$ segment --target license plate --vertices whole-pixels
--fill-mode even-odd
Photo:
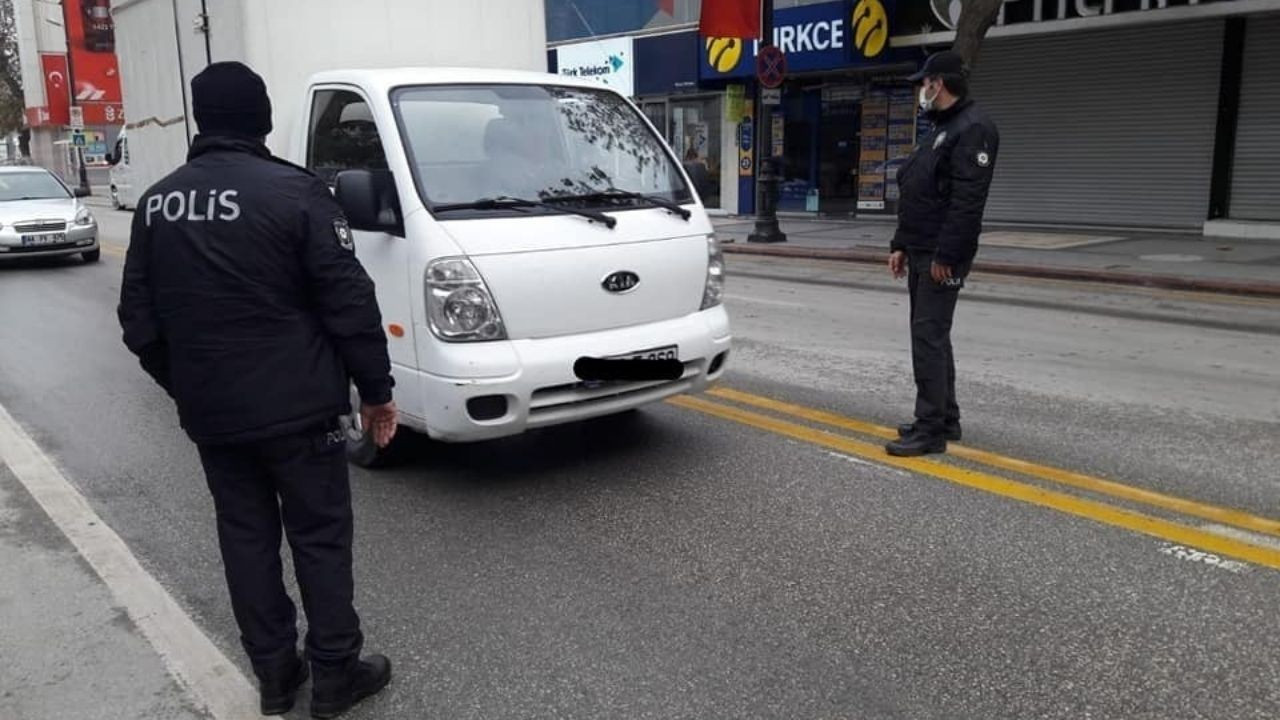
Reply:
[[[22,235],[21,239],[23,247],[43,246],[65,244],[67,241],[65,233],[53,233],[49,234]]]
[[[613,360],[679,360],[679,355],[678,346],[674,345],[629,353],[622,355],[606,358]]]

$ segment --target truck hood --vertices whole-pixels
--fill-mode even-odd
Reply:
[[[511,339],[554,337],[632,326],[681,317],[699,311],[705,287],[711,226],[703,213],[697,213],[687,222],[663,210],[643,210],[615,213],[618,223],[613,231],[578,216],[558,215],[449,221],[441,224],[471,259],[491,289]],[[621,292],[607,288],[606,279],[621,273],[639,278],[638,285]]]

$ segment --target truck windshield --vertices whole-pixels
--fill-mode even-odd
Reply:
[[[65,199],[71,196],[67,189],[48,172],[38,171],[0,173],[0,202],[39,199]]]
[[[453,210],[501,209],[498,204],[483,201],[502,198],[565,202],[614,209],[652,207],[654,202],[689,203],[693,196],[667,150],[632,106],[612,92],[576,88],[526,85],[457,85],[400,89],[392,99],[424,202],[438,212],[448,206]]]

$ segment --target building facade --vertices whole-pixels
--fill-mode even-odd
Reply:
[[[51,169],[73,185],[77,182],[79,153],[83,153],[87,166],[105,167],[107,155],[124,122],[120,77],[115,50],[115,38],[109,0],[13,0],[23,78],[27,125],[31,132],[29,161]],[[72,133],[72,124],[82,124],[84,132]],[[72,122],[78,117],[83,123]]]
[[[989,221],[1010,224],[1128,227],[1280,238],[1280,81],[1280,0],[1007,0],[984,45],[973,77],[973,93],[1002,127],[1002,151],[988,212]],[[911,0],[777,1],[774,42],[787,53],[787,80],[767,98],[776,104],[769,148],[758,147],[750,111],[761,88],[755,77],[754,42],[697,37],[698,2],[675,0],[548,0],[549,61],[554,71],[579,74],[601,55],[592,72],[627,76],[629,93],[687,162],[707,166],[706,204],[728,213],[754,212],[755,171],[761,152],[782,157],[781,211],[840,216],[890,215],[896,208],[896,168],[927,129],[905,77],[931,52],[949,46],[960,2]]]

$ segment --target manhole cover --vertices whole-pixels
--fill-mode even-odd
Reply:
[[[1198,262],[1204,260],[1203,256],[1188,254],[1154,254],[1148,255],[1140,256],[1140,260],[1146,261],[1178,263]]]

